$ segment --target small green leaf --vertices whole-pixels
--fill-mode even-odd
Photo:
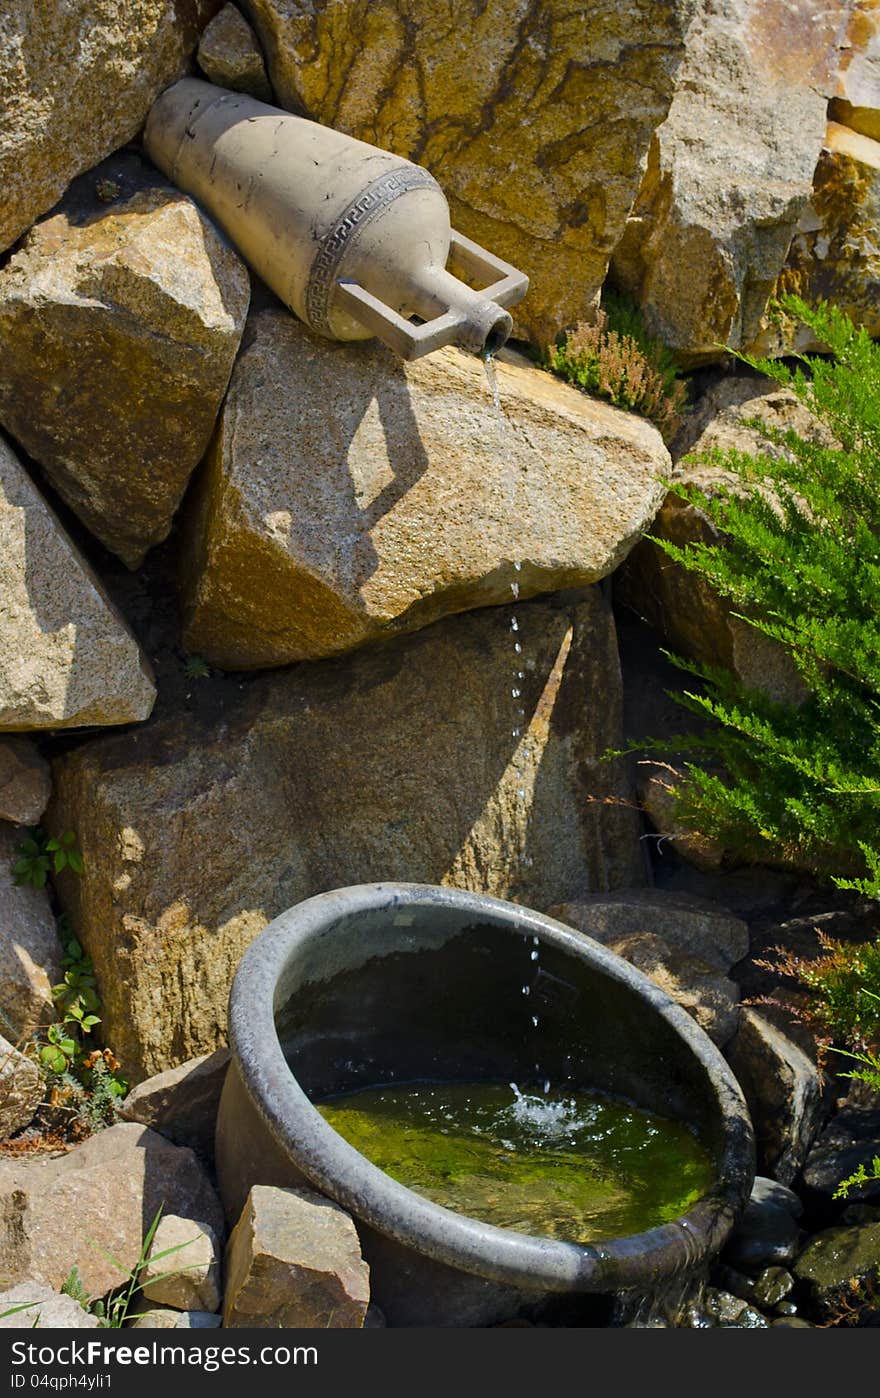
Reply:
[[[63,1073],[67,1067],[67,1059],[62,1051],[58,1048],[52,1045],[46,1045],[40,1051],[40,1059],[47,1068],[58,1074]]]

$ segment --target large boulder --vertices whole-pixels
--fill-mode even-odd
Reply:
[[[636,297],[650,329],[674,349],[687,365],[720,357],[725,345],[743,349],[753,341],[810,189],[824,134],[827,102],[833,82],[851,0],[796,0],[700,0],[669,114],[654,136],[644,182],[613,263],[614,279]]]
[[[369,1269],[362,1257],[356,1229],[350,1216],[332,1201],[309,1191],[256,1185],[251,1189],[239,1220],[230,1237],[226,1258],[226,1277],[223,1318],[225,1328],[362,1328],[369,1300]]]
[[[184,634],[188,649],[225,668],[259,667],[331,655],[394,632],[415,630],[446,614],[594,582],[616,568],[659,506],[670,461],[658,431],[647,422],[587,396],[509,353],[496,360],[500,412],[479,359],[451,348],[406,365],[384,346],[346,346],[315,336],[283,311],[267,310],[252,318],[208,461],[201,475],[187,549],[184,592]]]
[[[0,439],[0,730],[14,730],[122,724],[148,717],[156,695],[150,668],[134,637],[92,571],[11,450]]]
[[[35,227],[0,275],[0,421],[42,468],[59,493],[96,537],[131,567],[138,566],[148,549],[165,538],[190,476],[208,444],[244,326],[250,292],[248,271],[192,200],[157,179],[136,157],[112,159],[74,187],[54,214]]]
[[[247,10],[262,43],[275,92],[281,105],[421,163],[437,175],[449,199],[454,226],[531,275],[532,289],[517,313],[518,323],[544,342],[589,312],[638,188],[652,131],[666,115],[693,0],[602,0],[587,7],[564,0],[533,0],[515,5],[436,5],[433,0],[410,0],[404,5],[345,0],[330,5],[317,0],[249,0]]]
[[[56,1019],[50,988],[61,980],[61,949],[47,891],[29,886],[16,885],[13,880],[13,869],[17,859],[21,833],[8,826],[0,825],[0,1029],[16,1038]]]
[[[144,1236],[159,1210],[208,1225],[222,1238],[225,1224],[219,1200],[204,1170],[191,1150],[172,1145],[150,1130],[124,1122],[100,1132],[61,1157],[0,1160],[0,1274],[9,1285],[30,1279],[58,1289],[76,1265],[86,1295],[98,1297],[122,1285],[141,1257]]]
[[[243,950],[270,919],[312,894],[360,882],[399,880],[471,888],[540,908],[588,890],[637,885],[645,879],[637,815],[620,800],[630,794],[623,768],[600,757],[621,742],[620,671],[611,612],[596,589],[576,598],[489,609],[445,620],[420,633],[346,658],[263,675],[245,684],[223,677],[201,680],[185,711],[115,740],[95,739],[58,758],[47,823],[52,830],[76,829],[85,861],[85,874],[57,879],[61,898],[94,962],[102,991],[104,1031],[134,1081],[213,1048],[223,1040],[229,984]]]
[[[880,141],[830,121],[815,174],[812,195],[801,216],[777,285],[777,293],[796,292],[810,305],[827,299],[875,337],[880,336],[880,247],[876,233],[880,222]],[[828,350],[826,345],[796,317],[775,314],[765,318],[753,348],[770,355]],[[880,107],[880,85],[875,99]]]
[[[43,814],[51,793],[51,779],[48,764],[31,741],[23,736],[7,736],[0,739],[0,819],[28,826],[35,825]]]
[[[56,0],[48,6],[39,0],[20,0],[0,12],[0,187],[4,191],[0,216],[0,250],[5,248],[53,205],[74,178],[137,135],[157,94],[185,71],[202,27],[219,7],[222,0]]]

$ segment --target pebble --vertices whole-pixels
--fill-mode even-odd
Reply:
[[[771,1308],[784,1300],[794,1287],[794,1279],[791,1273],[782,1267],[775,1266],[764,1269],[754,1283],[754,1298],[758,1305],[764,1308]]]

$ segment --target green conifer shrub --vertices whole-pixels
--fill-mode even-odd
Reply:
[[[671,482],[670,489],[706,514],[720,532],[717,540],[679,546],[661,539],[653,540],[673,561],[705,578],[730,603],[734,614],[787,649],[809,690],[801,705],[777,703],[762,692],[746,689],[732,673],[672,658],[701,684],[675,697],[709,725],[682,745],[688,749],[687,778],[674,789],[680,819],[752,862],[788,863],[831,877],[837,885],[880,899],[880,347],[831,305],[809,306],[796,297],[786,297],[781,310],[801,318],[831,351],[831,357],[804,356],[795,366],[740,355],[745,362],[792,390],[828,430],[821,441],[753,422],[773,450],[760,454],[720,450],[699,457],[734,474],[736,485],[707,494],[696,486]]]

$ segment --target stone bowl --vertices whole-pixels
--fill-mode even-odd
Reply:
[[[254,940],[240,963],[231,991],[229,1024],[232,1059],[218,1117],[216,1152],[219,1187],[230,1222],[235,1223],[252,1184],[310,1187],[341,1204],[355,1220],[371,1273],[371,1293],[391,1325],[471,1325],[496,1323],[531,1307],[532,1315],[562,1302],[574,1316],[610,1315],[619,1296],[652,1296],[692,1274],[720,1249],[750,1194],[754,1173],[754,1137],[742,1093],[721,1054],[685,1011],[630,964],[591,939],[545,916],[501,900],[448,888],[399,883],[350,887],[309,899],[281,915]],[[454,1213],[410,1190],[373,1165],[326,1123],[311,1102],[337,1093],[398,1081],[533,1081],[536,1055],[543,1075],[559,1083],[607,1092],[693,1125],[715,1160],[712,1188],[685,1216],[638,1234],[586,1246],[522,1234]],[[539,962],[529,960],[534,936],[539,939]]]

